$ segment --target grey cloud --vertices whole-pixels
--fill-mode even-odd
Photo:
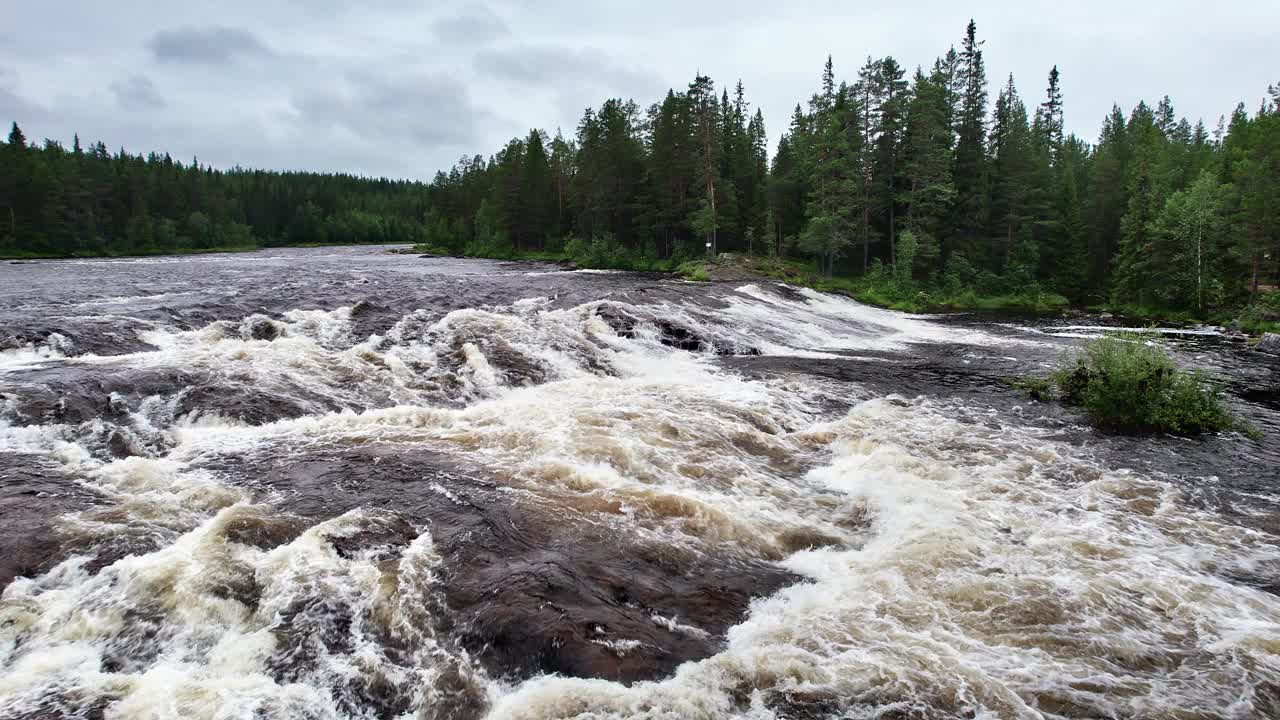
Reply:
[[[1157,17],[1137,3],[1079,0],[1076,14],[1109,20],[1064,31],[1060,18],[1005,0],[977,0],[960,9],[943,0],[869,4],[814,0],[802,12],[770,0],[701,3],[677,0],[618,3],[565,0],[371,0],[358,4],[336,0],[226,0],[215,5],[153,0],[119,0],[108,13],[86,14],[84,0],[13,2],[0,36],[0,136],[15,118],[31,137],[101,139],[111,147],[165,151],[222,165],[335,170],[427,178],[462,154],[489,153],[530,127],[573,129],[583,108],[620,95],[648,104],[702,72],[726,86],[741,77],[752,105],[762,108],[775,143],[794,105],[817,89],[822,62],[833,52],[838,79],[852,80],[866,56],[891,54],[912,70],[959,41],[969,17],[975,17],[985,45],[992,96],[1011,70],[1026,101],[1038,103],[1049,67],[1060,65],[1066,94],[1068,129],[1091,139],[1114,101],[1129,109],[1140,97],[1152,102],[1168,92],[1179,112],[1211,123],[1242,99],[1252,111],[1275,76],[1275,42],[1267,30],[1280,24],[1280,2],[1259,0],[1228,0],[1229,11],[1207,14],[1196,0],[1167,0]],[[144,75],[160,93],[129,76]]]
[[[587,84],[616,90],[625,88],[630,94],[659,92],[661,83],[655,75],[622,67],[598,50],[548,46],[520,46],[497,50],[482,51],[474,57],[477,70],[495,77],[527,85],[542,86],[546,85]]]
[[[438,19],[433,25],[434,34],[441,41],[461,45],[473,45],[486,43],[505,36],[510,32],[507,23],[490,8],[484,5],[472,5],[458,13]]]
[[[388,77],[365,72],[347,73],[345,88],[310,93],[295,99],[293,105],[301,120],[322,127],[341,128],[370,141],[403,140],[425,147],[448,145],[469,146],[479,141],[481,126],[493,118],[491,113],[473,106],[462,84],[453,78],[437,73],[426,73],[397,77]]]
[[[135,74],[123,80],[116,81],[111,84],[110,88],[121,108],[127,110],[156,110],[164,108],[167,104],[149,77]]]
[[[0,123],[4,123],[0,131],[7,133],[9,122],[17,122],[21,124],[45,119],[49,113],[46,109],[20,96],[14,88],[16,84],[16,77],[14,73],[4,68],[0,68]]]
[[[157,32],[148,44],[156,59],[163,62],[177,62],[211,64],[224,64],[239,56],[269,54],[267,47],[253,34],[245,29],[220,26],[184,28]]]

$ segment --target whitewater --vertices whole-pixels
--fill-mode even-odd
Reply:
[[[654,274],[569,272],[552,265],[390,255],[381,248],[320,248],[231,256],[31,263],[0,268],[0,718],[1035,718],[1280,718],[1280,362],[1212,329],[1166,333],[1180,361],[1209,369],[1256,432],[1201,439],[1105,436],[1067,409],[1028,400],[1004,380],[1044,370],[1101,329],[1096,320],[911,316],[764,280],[699,284]]]

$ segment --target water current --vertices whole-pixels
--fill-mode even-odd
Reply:
[[[1206,369],[1256,433],[1199,438],[1110,436],[1091,429],[1075,411],[1031,401],[1003,380],[1044,370],[1109,322],[1093,317],[910,316],[759,279],[696,284],[665,276],[392,254],[381,248],[325,248],[232,255],[2,264],[0,272],[0,718],[898,718],[1280,718],[1280,360],[1212,328],[1164,331],[1180,362]]]

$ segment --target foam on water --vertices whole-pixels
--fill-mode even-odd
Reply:
[[[807,475],[866,507],[874,533],[858,548],[806,550],[790,555],[784,565],[812,579],[756,603],[748,620],[730,632],[729,648],[711,659],[685,666],[672,680],[624,688],[598,681],[546,678],[528,682],[500,702],[492,716],[517,718],[594,717],[785,717],[744,701],[743,688],[760,690],[774,708],[798,697],[843,717],[880,717],[889,711],[907,717],[1265,717],[1276,711],[1280,688],[1280,602],[1273,596],[1222,579],[1232,569],[1280,562],[1275,540],[1188,509],[1170,485],[1129,474],[1108,472],[1063,446],[1017,428],[957,422],[929,404],[889,399],[866,402],[823,430],[832,433],[831,460]]]
[[[161,422],[163,397],[133,415],[166,437],[162,452],[120,459],[102,457],[66,425],[0,426],[0,448],[56,459],[105,503],[62,519],[63,531],[85,548],[127,538],[132,549],[98,569],[85,554],[70,557],[42,576],[16,580],[0,596],[0,715],[105,711],[106,718],[397,717],[592,718],[999,717],[1253,718],[1275,713],[1280,702],[1280,598],[1231,580],[1280,569],[1276,539],[1193,507],[1170,481],[1106,468],[1085,451],[983,410],[895,396],[862,402],[832,418],[823,401],[832,388],[804,379],[748,380],[714,362],[714,348],[747,347],[778,355],[896,349],[929,342],[995,346],[995,337],[810,292],[746,286],[719,316],[675,301],[642,307],[604,300],[560,309],[544,298],[446,313],[410,312],[381,336],[354,337],[353,307],[147,334],[157,351],[80,361],[105,367],[183,367],[300,401],[308,412],[257,426],[208,413]],[[478,463],[523,501],[663,546],[720,559],[772,560],[806,580],[755,602],[719,652],[655,682],[621,683],[547,676],[517,682],[489,677],[449,638],[433,533],[386,512],[362,507],[305,528],[269,497],[229,483],[203,463],[268,447],[304,453],[375,444],[421,446]],[[621,658],[641,650],[639,639],[609,635],[591,640]],[[706,629],[654,612],[654,626],[704,640]],[[673,325],[697,335],[700,352],[671,346]],[[428,490],[461,506],[457,490],[442,478]]]
[[[23,368],[42,363],[49,360],[62,359],[67,357],[73,346],[68,339],[56,332],[40,342],[29,342],[24,345],[0,350],[0,371]]]
[[[999,338],[979,330],[950,327],[929,322],[930,316],[908,314],[865,305],[843,297],[824,294],[805,288],[797,289],[778,284],[782,291],[749,283],[736,291],[750,300],[731,298],[727,315],[768,339],[776,354],[796,354],[808,356],[804,351],[884,351],[901,350],[913,343],[954,343],[985,347],[1029,342],[1022,339]]]

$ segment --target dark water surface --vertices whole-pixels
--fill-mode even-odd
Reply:
[[[1113,319],[908,316],[769,282],[691,284],[662,275],[564,270],[555,265],[423,258],[372,248],[314,248],[231,255],[0,264],[0,717],[207,718],[1042,718],[1255,718],[1280,716],[1280,360],[1212,329],[1166,333],[1181,362],[1205,368],[1227,391],[1232,408],[1260,432],[1199,439],[1107,436],[1087,428],[1074,411],[1026,400],[1003,380],[1047,367]]]

